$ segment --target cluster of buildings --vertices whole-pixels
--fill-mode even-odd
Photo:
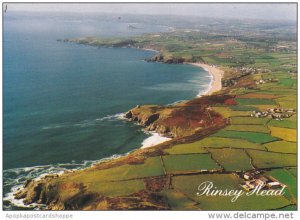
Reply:
[[[271,73],[271,70],[267,69],[257,69],[258,73]]]
[[[237,67],[233,69],[236,71],[234,72],[238,72],[242,74],[242,75],[246,75],[253,74],[258,72],[256,68],[248,67]]]
[[[258,187],[260,187],[263,189],[276,189],[283,188],[285,185],[279,182],[279,181],[272,177],[268,177],[261,175],[261,172],[256,170],[251,171],[247,172],[241,174],[241,177],[246,181],[243,183],[239,185],[246,191],[251,191]]]
[[[282,120],[284,118],[288,118],[295,114],[295,110],[293,109],[288,109],[274,108],[270,108],[265,111],[253,111],[253,113],[249,116],[259,118],[265,117],[269,117],[276,120]]]
[[[257,85],[262,84],[273,82],[279,82],[279,80],[278,79],[268,78],[269,79],[264,79],[256,80],[255,82]]]

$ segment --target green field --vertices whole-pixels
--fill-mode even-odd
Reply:
[[[152,176],[159,176],[164,174],[161,162],[160,157],[149,157],[143,164],[133,165],[124,165],[115,167],[108,169],[94,170],[82,172],[78,172],[73,175],[68,176],[68,180],[72,180],[78,182],[88,183],[96,181],[99,182],[103,182],[119,180],[126,180],[136,178],[140,178]],[[148,168],[151,167],[151,169]]]
[[[235,100],[241,105],[274,105],[277,103],[272,99],[266,99],[250,98],[236,98]]]
[[[131,194],[145,189],[145,185],[143,180],[131,180],[127,181],[111,182],[110,183],[104,182],[99,182],[96,180],[86,184],[87,187],[90,191],[99,193],[104,196],[118,196],[129,195]]]
[[[297,85],[297,80],[289,78],[283,78],[285,79],[280,79],[279,85],[290,88],[291,87],[296,87]]]
[[[270,133],[270,132],[266,126],[262,125],[230,125],[223,129],[223,130],[234,131],[244,131],[255,132],[266,133]]]
[[[286,118],[281,121],[277,120],[272,120],[268,122],[268,126],[279,127],[295,129],[297,128],[297,120],[296,118],[292,116],[291,118],[286,119]]]
[[[198,153],[207,153],[207,151],[206,151],[201,143],[201,142],[198,141],[196,142],[185,144],[181,144],[173,146],[171,148],[164,150],[166,152],[170,154],[181,154]]]
[[[169,155],[163,156],[163,160],[167,173],[174,173],[189,172],[205,170],[216,170],[220,169],[220,168],[213,159],[212,159],[210,154],[192,154],[188,155]]]
[[[224,117],[226,118],[234,116],[246,116],[250,115],[250,112],[244,111],[240,111],[232,110],[231,108],[227,107],[213,107],[213,110],[219,113]]]
[[[212,136],[219,137],[224,137],[233,138],[242,139],[256,143],[258,143],[260,144],[269,142],[274,141],[279,139],[271,136],[271,135],[264,133],[255,132],[239,131],[232,131],[222,130],[218,132],[212,135]]]
[[[293,202],[296,202],[297,200],[297,183],[296,179],[291,173],[284,169],[278,169],[274,170],[267,172],[267,175],[269,175],[273,177],[279,181],[287,186],[287,188],[285,191],[285,196]]]
[[[259,125],[263,125],[267,124],[267,122],[271,119],[269,118],[263,118],[247,117],[232,117],[231,120],[231,124],[244,124],[255,125],[255,124]]]
[[[258,108],[257,108],[253,106],[241,105],[237,105],[235,106],[230,106],[230,109],[236,111],[258,111]]]
[[[290,142],[284,141],[276,141],[272,142],[264,144],[264,145],[268,150],[269,151],[275,152],[288,153],[297,153],[297,143]]]
[[[258,91],[259,93],[268,94],[278,95],[278,96],[282,95],[286,95],[295,94],[295,89],[282,88],[274,85],[275,84],[263,84],[265,85],[261,85],[257,86],[262,90]]]
[[[278,96],[267,94],[263,94],[251,92],[249,93],[248,93],[241,95],[237,96],[237,98],[243,98],[258,99],[274,99],[280,97]],[[252,77],[254,78],[252,79],[257,80],[261,79],[262,76],[258,74]]]
[[[288,168],[287,170],[296,178],[297,178],[297,169],[295,168]]]
[[[297,102],[296,102],[293,100],[288,99],[284,98],[280,98],[282,99],[276,99],[277,103],[281,106],[280,107],[284,108],[288,108],[297,109]]]
[[[268,109],[274,108],[278,108],[278,106],[276,105],[251,105],[256,108],[260,111],[266,111]]]
[[[213,159],[217,161],[226,171],[245,171],[253,169],[253,168],[250,162],[250,159],[244,151],[245,150],[235,149],[226,148],[222,149],[218,149],[214,148],[215,149],[209,149],[212,155]]]
[[[231,148],[243,148],[256,149],[260,149],[265,150],[265,149],[262,145],[244,140],[242,139],[235,139],[231,138],[215,137],[211,136],[193,143],[197,144],[196,143],[200,145],[198,146],[213,148],[222,148],[226,147]]]
[[[293,166],[297,166],[297,155],[293,154],[287,154],[270,152],[254,150],[247,150],[250,156],[253,160],[252,164],[256,167],[259,168],[265,168],[280,167]]]
[[[176,190],[166,189],[167,190],[163,190],[162,194],[164,195],[167,200],[168,205],[173,209],[171,210],[200,210],[200,208],[196,206],[196,203],[187,197],[181,192]]]
[[[292,142],[296,142],[297,140],[297,130],[295,129],[284,128],[276,127],[269,126],[270,131],[271,129],[271,134],[274,138],[275,137],[288,141]]]
[[[286,206],[282,208],[281,208],[275,210],[282,211],[297,211],[297,206],[295,205],[289,205],[287,206]]]

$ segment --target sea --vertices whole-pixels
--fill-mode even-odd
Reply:
[[[100,161],[126,154],[140,147],[156,134],[146,133],[138,125],[123,119],[124,113],[137,105],[150,104],[166,105],[193,98],[207,90],[211,81],[209,73],[200,68],[191,65],[154,63],[143,60],[152,56],[157,52],[130,48],[101,48],[57,41],[59,39],[93,36],[98,36],[104,38],[137,36],[147,33],[153,33],[173,31],[173,26],[163,26],[146,22],[127,21],[126,16],[104,15],[95,14],[46,12],[47,13],[8,12],[3,16],[3,136],[3,206],[5,210],[35,209],[35,206],[25,206],[21,201],[13,199],[13,192],[24,184],[27,179],[37,178],[50,173],[60,173],[70,169],[82,169]]]

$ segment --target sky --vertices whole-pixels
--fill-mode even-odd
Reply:
[[[37,11],[74,12],[82,12],[115,13],[124,14],[128,13],[141,14],[151,14],[188,15],[203,17],[246,19],[253,19],[276,20],[297,20],[297,5],[294,3],[285,3],[281,4],[269,3],[253,3],[249,4],[223,3],[213,3],[209,4],[205,3],[192,3],[188,4],[184,3],[179,4],[171,3],[126,3],[121,4],[119,3],[110,4],[112,3],[76,4],[54,4],[56,3],[48,4],[44,3],[42,4],[36,3],[32,4],[12,3],[8,3],[8,10],[13,11]]]

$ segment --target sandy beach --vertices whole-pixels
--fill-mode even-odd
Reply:
[[[212,80],[207,91],[204,92],[199,94],[198,97],[206,95],[210,95],[222,89],[222,85],[221,81],[224,73],[225,72],[215,66],[207,65],[209,64],[197,63],[187,63],[198,67],[200,67],[204,69],[204,70],[210,72],[208,73],[212,76]],[[169,140],[171,139],[162,136],[157,133],[153,133],[152,136],[149,137],[143,141],[141,149],[142,148],[146,148],[151,147]]]
[[[142,147],[141,147],[142,149],[154,146],[167,141],[171,140],[171,138],[164,137],[161,135],[155,132],[151,132],[152,135],[144,140],[142,143]]]
[[[189,64],[200,67],[207,71],[211,74],[213,78],[209,88],[205,93],[199,94],[199,96],[208,95],[210,95],[222,89],[222,85],[221,81],[224,73],[225,72],[215,66],[210,65],[201,63],[189,63]]]

